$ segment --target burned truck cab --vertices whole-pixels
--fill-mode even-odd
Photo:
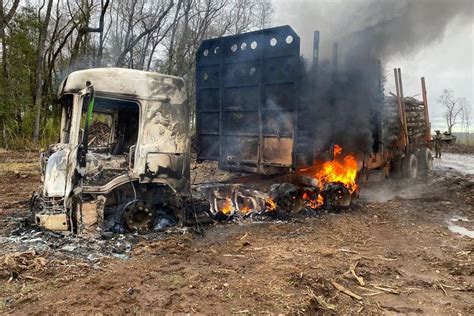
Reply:
[[[42,188],[32,197],[31,206],[35,222],[42,227],[57,231],[80,233],[142,231],[158,229],[180,221],[180,199],[189,193],[189,115],[184,82],[181,78],[143,71],[117,68],[101,68],[72,72],[60,85],[58,98],[62,111],[59,143],[53,145],[41,155],[42,175]]]

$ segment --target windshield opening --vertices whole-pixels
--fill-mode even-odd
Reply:
[[[137,102],[124,100],[112,99],[96,97],[93,112],[92,120],[89,124],[88,137],[88,146],[91,151],[98,152],[109,153],[113,155],[120,155],[128,153],[131,146],[135,145],[138,137],[139,121],[139,106]],[[81,121],[81,131],[84,131],[85,119],[88,108],[85,100],[83,106],[83,111]]]

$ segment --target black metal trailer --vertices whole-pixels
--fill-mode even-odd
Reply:
[[[196,57],[196,92],[198,160],[218,160],[220,169],[268,174],[281,173],[296,167],[297,156],[309,151],[305,138],[299,132],[304,130],[298,114],[301,114],[299,85],[301,80],[302,68],[300,57],[300,38],[290,26],[283,26],[249,33],[206,40],[202,42]]]

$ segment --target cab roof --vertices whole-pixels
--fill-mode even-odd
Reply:
[[[59,86],[58,94],[58,98],[65,94],[75,93],[85,88],[87,80],[91,82],[97,94],[107,94],[127,96],[139,99],[169,99],[177,92],[183,93],[185,88],[183,78],[157,73],[131,69],[119,68],[95,68],[93,69],[81,70],[73,72],[66,77]]]

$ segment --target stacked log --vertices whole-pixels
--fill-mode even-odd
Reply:
[[[408,133],[410,140],[414,140],[415,138],[422,137],[425,133],[426,128],[426,124],[424,116],[424,104],[423,102],[412,97],[405,97],[404,99],[406,116]]]
[[[399,113],[398,109],[397,98],[392,96],[386,96],[384,102],[382,114],[383,132],[384,144],[389,147],[400,138],[401,128]]]
[[[390,146],[400,138],[402,132],[401,121],[398,109],[397,97],[392,95],[385,97],[384,107],[382,119],[383,121],[383,125],[384,141],[387,146]],[[414,141],[414,139],[421,137],[424,135],[426,128],[426,123],[424,117],[424,106],[423,102],[412,97],[404,97],[405,112],[407,125],[408,135],[410,142]]]

